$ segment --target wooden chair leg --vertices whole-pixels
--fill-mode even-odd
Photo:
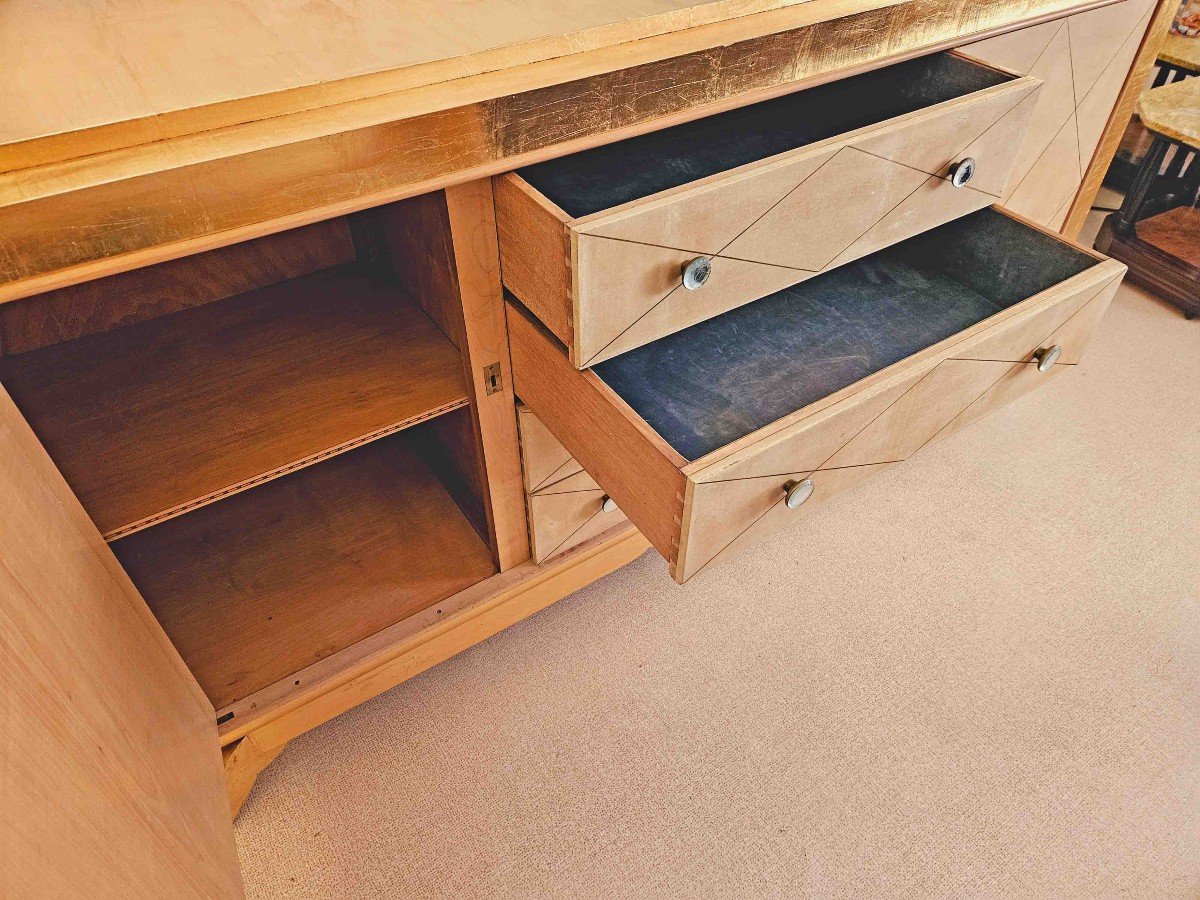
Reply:
[[[263,749],[255,739],[255,735],[252,733],[223,748],[222,753],[231,814],[235,819],[253,787],[258,776],[270,762],[274,760],[287,743]]]

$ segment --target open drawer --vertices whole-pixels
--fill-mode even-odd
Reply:
[[[1035,104],[1040,80],[1015,75],[950,53],[940,53],[521,169],[497,178],[495,192],[504,284],[568,349],[571,362],[581,370],[1000,200]]]
[[[509,325],[516,392],[669,562],[676,581],[685,581],[714,561],[803,515],[824,500],[905,458],[1076,363],[1126,268],[994,208],[982,210],[809,281],[793,286],[581,372],[569,365],[562,346],[510,297]]]

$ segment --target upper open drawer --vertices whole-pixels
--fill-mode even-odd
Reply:
[[[583,369],[998,201],[1004,189],[1041,84],[953,54],[940,53],[518,170],[496,179],[496,195],[503,282],[567,347],[575,368]]]
[[[800,517],[820,502],[903,459],[1077,362],[1091,332],[1119,283],[1125,267],[990,208],[684,330],[580,373],[568,364],[559,344],[516,301],[510,301],[509,325],[516,392],[666,558],[680,583],[736,548]]]

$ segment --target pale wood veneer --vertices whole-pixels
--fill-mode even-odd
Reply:
[[[1100,184],[1098,180],[1080,190],[1105,131],[1123,132],[1124,121],[1108,129],[1119,94],[1128,82],[1143,83],[1146,71],[1138,56],[1148,33],[1155,11],[1164,5],[1151,0],[1124,0],[1118,3],[962,47],[964,54],[1041,79],[1044,83],[1028,135],[1015,164],[1013,177],[1002,198],[1005,206],[1038,223],[1057,230],[1065,226],[1069,213],[1073,219],[1068,233],[1075,234],[1081,221],[1072,211],[1081,205],[1085,213]],[[1132,109],[1126,104],[1118,114],[1127,121]],[[1099,167],[1106,169],[1112,155],[1110,150]]]
[[[339,218],[41,294],[16,303],[0,304],[0,356],[10,356],[206,304],[353,261],[356,255],[346,218]]]
[[[0,848],[0,895],[7,897],[126,897],[134,887],[147,897],[240,897],[241,883],[218,754],[212,707],[6,393],[0,388],[0,688],[3,735],[0,744]]]
[[[489,538],[502,572],[530,557],[521,481],[520,458],[499,262],[491,182],[485,179],[393,204],[378,211],[382,250],[389,277],[409,289],[460,350],[477,452],[475,477],[486,517]]]

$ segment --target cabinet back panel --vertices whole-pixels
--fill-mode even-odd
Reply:
[[[337,218],[285,232],[103,278],[0,305],[0,357],[10,356],[213,302],[353,260],[355,252],[345,218]]]

